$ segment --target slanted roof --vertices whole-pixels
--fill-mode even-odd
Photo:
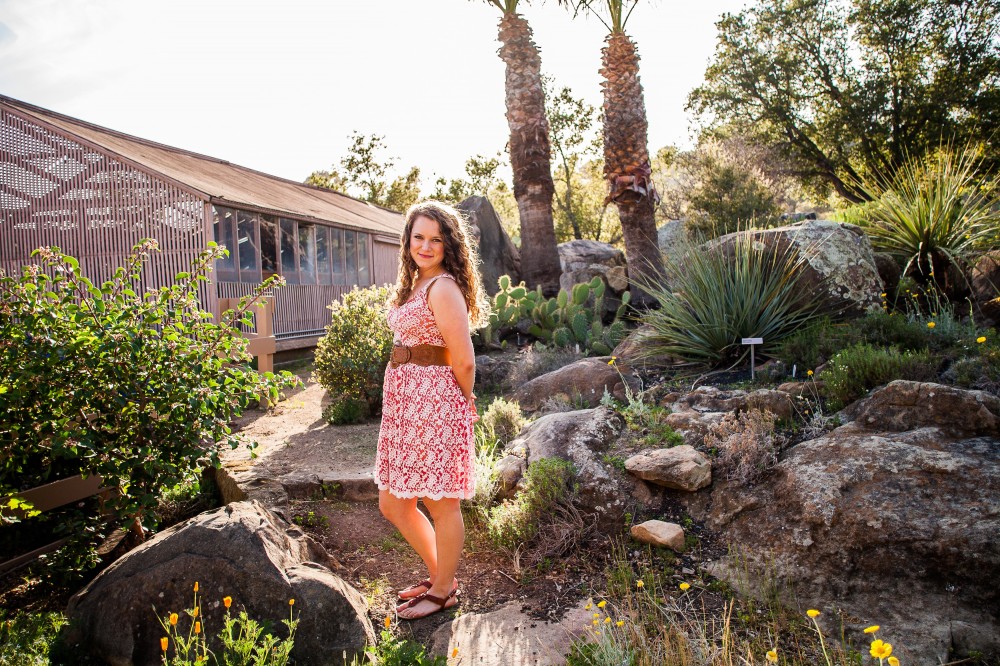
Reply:
[[[267,174],[222,160],[125,134],[0,95],[0,102],[24,114],[111,152],[188,187],[211,202],[239,207],[246,206],[270,212],[350,226],[398,239],[403,231],[404,221],[400,214],[325,188],[311,186]]]

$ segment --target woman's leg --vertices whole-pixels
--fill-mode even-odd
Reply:
[[[432,582],[436,580],[439,566],[435,532],[427,518],[417,507],[417,498],[398,498],[394,496],[387,490],[380,490],[379,497],[379,507],[383,515],[397,528],[404,538],[414,549],[425,564],[428,570],[429,578]],[[425,590],[419,588],[413,593],[414,597]]]
[[[454,582],[459,560],[463,549],[465,535],[463,518],[460,506],[460,500],[456,498],[445,498],[436,501],[424,498],[424,503],[431,515],[434,525],[433,531],[436,537],[436,575],[431,578],[433,584],[428,594],[441,598],[447,598],[454,588]],[[421,601],[411,607],[399,610],[399,616],[409,619],[418,618],[437,610],[438,606],[431,601]],[[453,606],[456,601],[449,601],[445,607]]]

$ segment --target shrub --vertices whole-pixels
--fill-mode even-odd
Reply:
[[[511,401],[498,397],[493,400],[483,415],[479,424],[485,432],[487,437],[493,439],[498,445],[503,446],[515,438],[527,422],[517,401]]]
[[[385,370],[392,349],[392,335],[385,318],[390,295],[390,288],[373,286],[363,289],[355,288],[330,305],[331,319],[325,334],[318,342],[315,357],[314,379],[330,392],[367,402],[373,414],[380,411]]]
[[[750,409],[736,414],[728,413],[722,421],[711,428],[704,441],[706,447],[718,449],[717,467],[727,479],[742,484],[752,484],[777,463],[778,446],[774,431],[776,416],[768,410]]]
[[[946,146],[927,160],[911,158],[901,166],[893,180],[885,184],[869,183],[864,188],[873,201],[852,215],[863,225],[875,248],[893,255],[904,267],[904,273],[918,276],[922,282],[934,282],[947,292],[956,290],[957,285],[948,283],[952,267],[963,276],[975,254],[993,243],[1000,220],[1000,211],[994,198],[1000,182],[995,176],[988,182],[979,182],[980,158],[975,147],[967,146],[959,151]]]
[[[353,424],[362,422],[370,416],[370,407],[368,401],[352,396],[342,396],[335,399],[323,409],[322,417],[331,425]]]
[[[156,526],[155,508],[161,490],[178,484],[203,462],[218,466],[220,446],[237,447],[241,441],[228,424],[261,395],[277,401],[279,390],[297,383],[290,374],[257,373],[249,367],[248,343],[239,326],[252,324],[250,308],[281,279],[269,279],[217,322],[198,306],[198,288],[225,250],[212,243],[172,285],[141,293],[143,266],[157,246],[147,239],[135,247],[125,266],[99,287],[82,275],[77,260],[51,247],[34,251],[42,264],[26,266],[17,278],[0,274],[0,496],[77,474],[100,474],[106,487],[117,489],[104,502],[104,509],[111,513],[110,529],[129,523],[137,535]],[[72,576],[95,564],[94,547],[105,531],[98,511],[69,511],[55,530],[73,538],[60,552],[46,558],[50,572]]]
[[[790,334],[778,345],[775,355],[789,367],[796,366],[799,373],[814,368],[826,362],[836,353],[856,340],[852,329],[845,324],[836,324],[827,317],[822,318]],[[853,327],[859,325],[856,320],[850,325]]]
[[[52,612],[30,613],[0,609],[0,663],[10,666],[34,666],[38,664],[57,663],[50,661],[50,647],[56,641],[60,628],[67,622],[63,614]]]
[[[750,224],[759,227],[774,226],[778,221],[781,210],[774,192],[770,191],[751,170],[733,163],[724,163],[718,160],[709,160],[703,169],[702,180],[690,194],[688,228],[707,239],[738,231]]]
[[[829,406],[833,409],[838,409],[862,397],[871,389],[898,379],[921,381],[935,380],[937,376],[937,362],[928,351],[917,352],[909,351],[901,353],[898,349],[875,347],[866,343],[859,343],[841,351],[831,360],[827,369],[823,371],[824,390],[830,401]]]
[[[576,473],[572,463],[558,458],[548,458],[539,460],[529,465],[524,475],[524,487],[515,498],[495,507],[491,510],[487,527],[488,536],[495,545],[513,551],[523,544],[527,544],[535,538],[541,525],[555,510],[558,505],[568,499],[572,492],[572,480]]]
[[[674,282],[673,289],[666,284],[642,277],[643,288],[655,298],[660,307],[643,313],[640,320],[651,327],[639,355],[653,362],[670,356],[713,365],[737,361],[748,355],[747,346],[739,344],[744,337],[762,337],[765,342],[764,351],[773,350],[783,339],[822,315],[814,295],[805,293],[799,288],[798,280],[806,265],[804,256],[791,247],[767,247],[755,241],[749,233],[736,237],[730,247],[689,246],[680,260],[665,256],[666,270]]]

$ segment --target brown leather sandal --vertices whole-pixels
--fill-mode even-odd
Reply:
[[[458,588],[451,591],[446,597],[438,597],[425,592],[407,601],[400,610],[410,608],[425,600],[437,605],[438,607],[423,615],[416,617],[412,617],[398,616],[404,620],[415,620],[420,619],[441,611],[446,608],[450,608],[458,603],[447,606],[446,605],[451,598],[458,596]]]
[[[405,592],[423,587],[428,592],[432,586],[431,580],[427,579],[407,587],[397,593],[397,598],[401,601],[408,601],[415,597],[411,596],[406,597],[400,596]]]

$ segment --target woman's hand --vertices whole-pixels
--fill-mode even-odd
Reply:
[[[477,398],[474,393],[467,400],[471,413],[472,423],[477,423],[480,419],[476,405],[476,400]]]

